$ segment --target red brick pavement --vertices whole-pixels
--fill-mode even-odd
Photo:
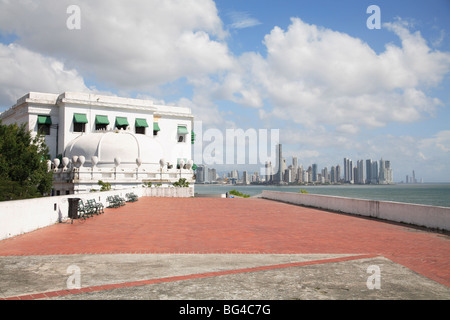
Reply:
[[[58,224],[9,239],[0,241],[0,255],[48,255],[71,254],[129,253],[312,253],[378,254],[407,267],[431,279],[450,287],[450,237],[438,233],[424,232],[402,226],[260,199],[184,198],[142,198],[138,201],[117,209],[106,209],[105,214],[85,220]]]

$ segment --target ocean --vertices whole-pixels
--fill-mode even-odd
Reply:
[[[326,195],[372,200],[402,202],[407,203],[430,205],[435,206],[450,207],[450,184],[437,184],[405,184],[383,185],[328,185],[306,186],[292,186],[248,185],[207,185],[195,184],[195,193],[202,194],[223,194],[234,189],[248,195],[253,196],[261,194],[263,190],[270,190],[286,192],[300,192],[300,188],[311,194]]]

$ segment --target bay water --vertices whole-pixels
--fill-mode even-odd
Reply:
[[[331,185],[299,186],[249,185],[195,184],[195,193],[202,194],[224,194],[234,189],[245,194],[252,196],[256,196],[262,193],[263,190],[267,190],[298,193],[303,190],[311,194],[326,195],[371,200],[400,202],[435,206],[450,207],[450,184],[437,183],[433,184],[404,184],[382,185]]]

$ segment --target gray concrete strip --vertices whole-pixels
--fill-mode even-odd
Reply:
[[[1,297],[7,297],[67,289],[67,281],[69,277],[79,270],[81,287],[86,287],[168,277],[252,267],[285,263],[337,258],[350,255],[330,254],[313,254],[309,255],[299,254],[100,254],[98,255],[66,255],[32,256],[8,256],[0,257],[0,291]]]
[[[377,257],[366,259],[328,263],[216,276],[131,287],[68,295],[51,299],[72,300],[159,300],[188,299],[205,300],[209,299],[240,300],[277,300],[388,299],[450,299],[450,289],[416,273],[383,257]],[[27,256],[0,257],[0,292],[3,297],[7,297],[67,289],[67,281],[75,268],[80,268],[80,287],[86,287],[169,277],[238,269],[335,258],[355,255],[301,254],[114,254],[108,255]],[[369,278],[375,280],[368,283],[375,288],[367,287]],[[370,270],[378,270],[380,274],[372,274]]]
[[[195,279],[118,289],[64,296],[53,299],[64,300],[156,300],[223,300],[227,301],[238,300],[381,300],[446,300],[450,298],[450,293],[449,289],[384,258],[376,258],[316,265],[312,265],[247,273],[226,275],[209,278]],[[377,265],[381,270],[381,284],[379,288],[370,289],[367,285],[368,274],[367,267]]]

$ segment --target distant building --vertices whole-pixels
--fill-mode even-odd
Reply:
[[[277,155],[276,172],[274,172],[274,181],[275,183],[279,183],[283,181],[283,165],[284,163],[282,155],[282,146],[283,145],[279,144],[277,146]]]
[[[359,184],[363,184],[365,183],[364,170],[364,160],[358,160],[356,169],[357,167],[356,173],[357,171],[357,177],[354,178],[355,182],[355,183]]]
[[[317,168],[317,164],[313,164],[312,167],[312,181],[314,182],[318,181],[318,177],[317,174],[318,176]]]
[[[209,182],[208,177],[208,167],[205,165],[198,165],[196,169],[196,182],[199,183],[205,183]]]
[[[267,183],[271,183],[273,179],[273,172],[272,163],[270,161],[266,161],[265,166],[265,182]]]
[[[349,183],[353,183],[353,165],[352,160],[348,159],[349,158],[344,158],[344,182]]]
[[[245,184],[243,185],[250,184],[250,181],[249,176],[247,172],[248,171],[243,171],[242,179],[242,183]]]

